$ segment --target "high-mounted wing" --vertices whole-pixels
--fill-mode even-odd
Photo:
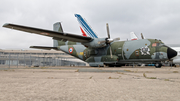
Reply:
[[[90,37],[86,37],[78,35],[71,34],[67,33],[62,33],[54,31],[44,29],[36,28],[25,26],[13,24],[5,23],[7,24],[5,24],[2,26],[8,28],[22,31],[26,32],[33,33],[45,36],[52,37],[53,39],[60,40],[66,40],[75,42],[79,42],[83,43],[92,41],[93,39]]]

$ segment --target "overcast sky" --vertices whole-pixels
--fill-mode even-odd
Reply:
[[[79,14],[86,19],[93,29],[98,35],[98,37],[107,37],[106,28],[106,23],[109,23],[111,38],[120,37],[122,41],[125,40],[130,39],[129,33],[133,31],[140,39],[140,33],[143,33],[146,38],[154,38],[161,39],[164,43],[169,44],[180,44],[180,0],[0,0],[0,25],[2,26],[6,23],[11,23],[35,27],[52,30],[54,22],[61,22],[65,32],[82,35],[77,20],[73,14]],[[53,44],[52,38],[47,37],[38,35],[0,27],[0,49],[29,49],[29,46],[41,45],[44,46],[52,46]]]

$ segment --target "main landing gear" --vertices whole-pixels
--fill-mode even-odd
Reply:
[[[161,68],[162,64],[163,63],[156,63],[155,66],[157,68]]]

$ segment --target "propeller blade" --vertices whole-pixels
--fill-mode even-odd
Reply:
[[[113,41],[121,40],[119,39],[121,38],[117,38],[113,39]]]
[[[141,38],[144,39],[144,37],[142,33],[141,34]]]
[[[113,58],[112,55],[111,44],[110,46],[110,52],[111,58]]]
[[[107,39],[107,43],[110,43],[114,41],[120,40],[120,38],[116,38],[114,39]]]
[[[109,26],[107,22],[106,24],[107,31],[108,37],[109,40],[110,38]]]
[[[114,41],[113,39],[107,39],[107,43],[110,43]]]

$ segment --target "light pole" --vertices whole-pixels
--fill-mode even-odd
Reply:
[[[10,52],[9,54],[9,69],[10,67]]]
[[[45,60],[45,55],[48,53],[44,53],[43,65],[44,68]]]
[[[18,59],[19,54],[17,52],[17,67],[18,69],[19,58]]]

